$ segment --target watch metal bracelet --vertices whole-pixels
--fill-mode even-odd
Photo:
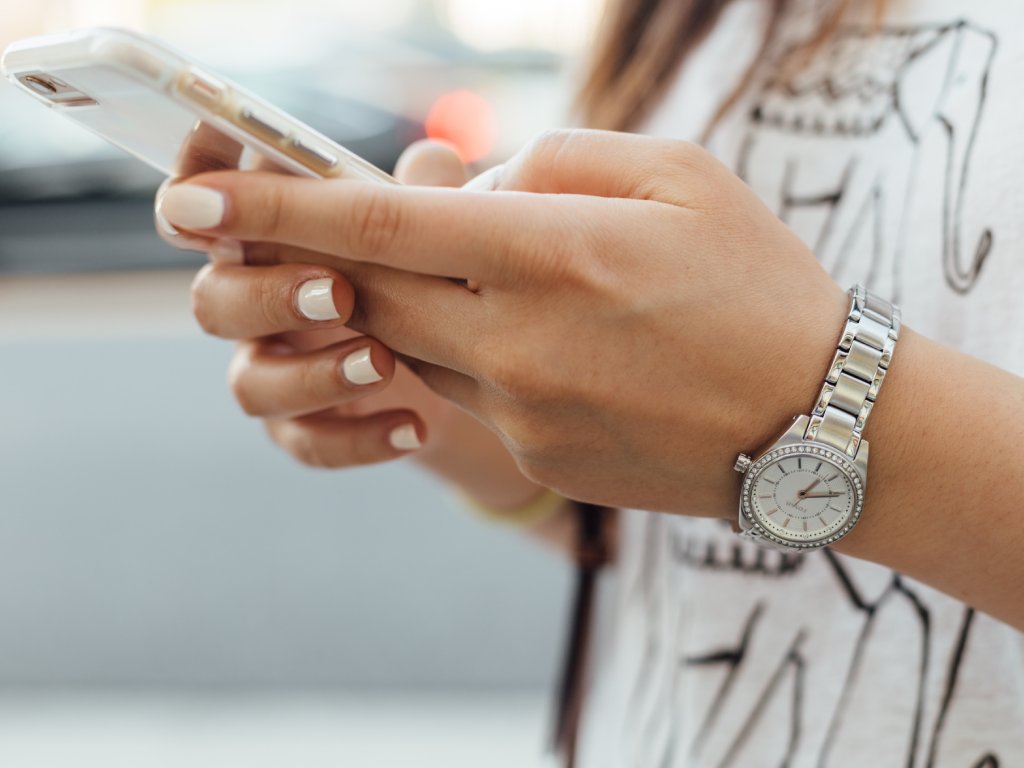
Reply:
[[[831,365],[811,415],[803,438],[828,445],[841,451],[852,458],[857,454],[863,432],[889,366],[900,330],[901,316],[900,309],[857,284],[850,289],[851,307]]]

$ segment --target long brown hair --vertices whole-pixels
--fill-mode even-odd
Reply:
[[[577,109],[587,126],[614,130],[629,130],[636,127],[661,100],[680,67],[712,29],[730,0],[609,0],[598,35],[587,74],[578,94]],[[760,50],[738,86],[725,96],[711,124],[717,123],[751,83],[767,53],[791,0],[762,0],[771,7]],[[809,49],[817,48],[832,35],[853,0],[832,0],[815,39],[810,42]],[[860,0],[874,2],[875,19],[880,20],[886,0]]]

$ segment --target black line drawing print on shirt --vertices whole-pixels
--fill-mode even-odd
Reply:
[[[641,652],[632,669],[620,757],[621,765],[663,768],[678,765],[742,766],[750,730],[767,721],[787,735],[772,765],[789,765],[796,759],[825,768],[847,761],[860,712],[883,705],[906,740],[892,764],[933,768],[944,765],[943,748],[965,725],[954,705],[974,621],[974,611],[960,608],[960,628],[934,626],[940,603],[893,572],[879,582],[860,582],[857,570],[829,552],[814,553],[795,560],[737,541],[727,527],[693,536],[677,521],[648,520],[643,566],[630,585],[629,602],[640,620]],[[996,35],[964,20],[942,25],[873,29],[844,28],[805,61],[806,47],[794,47],[781,57],[781,71],[795,74],[770,79],[756,96],[736,169],[777,214],[805,237],[838,283],[859,279],[900,303],[912,203],[935,206],[942,231],[929,233],[943,249],[935,264],[952,290],[964,295],[974,286],[994,246],[993,232],[982,224],[964,227],[965,202],[971,193],[971,162],[985,111],[990,73],[999,45]],[[827,633],[813,615],[796,622],[794,639],[781,655],[766,656],[763,644],[783,619],[776,604],[753,597],[764,581],[768,590],[792,588],[792,582],[822,577],[823,565],[832,578],[814,582],[859,618],[861,631],[842,648],[821,648]],[[750,582],[752,599],[736,618],[735,636],[709,645],[695,644],[685,630],[694,620],[676,595],[676,585],[699,571],[708,601],[698,611],[715,611],[716,580]],[[886,654],[885,636],[895,620],[914,641],[903,645],[911,681],[900,702],[880,699],[878,653]],[[834,698],[824,705],[829,719],[822,732],[800,734],[807,713],[805,682],[823,664],[846,664],[846,676]],[[774,670],[756,702],[738,701],[740,682],[758,668]],[[921,183],[925,163],[941,162],[941,184]],[[987,749],[976,758],[972,768],[997,768],[997,750]],[[696,703],[684,694],[700,675],[708,698]],[[724,714],[741,712],[742,728]],[[817,708],[823,705],[820,691],[813,691]],[[800,61],[801,66],[788,69],[787,61]]]
[[[965,231],[963,221],[973,153],[986,102],[989,76],[999,42],[995,34],[963,20],[945,25],[874,29],[845,28],[813,55],[801,44],[780,56],[778,75],[766,81],[750,114],[750,130],[740,152],[737,171],[787,224],[797,220],[822,264],[839,283],[862,272],[846,274],[847,269],[864,269],[856,254],[872,254],[864,282],[898,302],[902,296],[902,256],[907,245],[910,204],[915,197],[941,193],[942,267],[946,282],[957,293],[970,291],[993,247],[993,232],[987,228],[978,233]],[[939,138],[944,142],[944,182],[941,190],[917,189],[924,147]],[[793,135],[801,137],[796,154],[791,156]]]
[[[842,558],[827,550],[808,554],[807,567],[816,562],[815,572],[766,573],[741,566],[731,572],[715,567],[703,577],[701,591],[709,597],[700,611],[716,611],[716,579],[742,579],[750,584],[751,603],[736,607],[735,633],[709,645],[693,642],[687,626],[702,619],[684,609],[673,586],[704,565],[679,555],[686,550],[671,542],[685,537],[678,522],[652,516],[647,520],[643,563],[628,584],[630,598],[644,618],[642,653],[635,661],[623,737],[624,764],[638,768],[669,768],[680,765],[733,768],[749,765],[750,749],[761,749],[761,765],[813,765],[822,768],[847,764],[861,747],[863,714],[883,706],[890,728],[885,765],[925,768],[944,766],[943,751],[983,713],[985,704],[969,700],[958,716],[952,714],[975,613],[963,606],[950,616],[960,623],[941,631],[934,622],[941,609],[934,594],[892,572],[867,579]],[[780,603],[763,597],[782,589],[801,593],[809,584],[814,591],[825,591],[860,619],[860,630],[837,645],[828,628],[829,617],[803,616],[796,622]],[[820,676],[822,666],[845,669],[843,682],[832,692],[806,695],[807,678]],[[810,706],[826,714],[824,727],[802,735]],[[907,677],[898,697],[884,684],[893,664]],[[722,550],[735,538],[727,524],[710,534]],[[765,745],[755,746],[757,727],[776,732],[770,755]],[[999,766],[997,751],[990,748],[977,758],[976,766]],[[902,651],[895,655],[885,639],[897,627]],[[693,684],[707,687],[697,699],[684,693]],[[805,579],[802,587],[778,579]],[[902,733],[902,746],[891,741],[895,733]]]

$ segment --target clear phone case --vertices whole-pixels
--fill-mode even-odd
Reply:
[[[112,28],[93,28],[17,41],[9,46],[0,61],[0,72],[20,89],[169,176],[189,175],[204,170],[224,168],[268,168],[313,177],[351,178],[382,183],[397,183],[392,177],[321,134],[230,81],[208,71],[157,40],[130,31]]]

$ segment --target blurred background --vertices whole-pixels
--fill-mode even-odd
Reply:
[[[543,766],[547,718],[568,601],[570,572],[559,559],[508,531],[477,521],[432,480],[405,463],[342,473],[313,472],[294,465],[235,406],[224,383],[230,345],[201,336],[189,314],[188,283],[204,257],[164,247],[151,228],[155,173],[0,82],[0,664],[0,764],[6,767],[216,765]],[[598,18],[600,0],[236,0],[0,0],[0,48],[20,37],[83,26],[114,25],[152,33],[258,93],[388,171],[408,142],[427,135],[447,140],[480,169],[507,156],[539,130],[567,123],[575,63]]]

